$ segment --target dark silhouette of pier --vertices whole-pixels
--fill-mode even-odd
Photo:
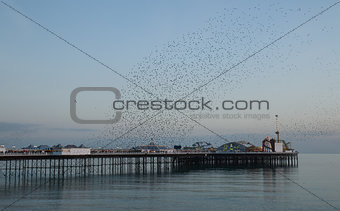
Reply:
[[[181,152],[179,153],[111,153],[109,154],[103,153],[83,155],[19,155],[15,154],[11,155],[0,155],[0,177],[5,177],[6,180],[16,180],[34,178],[53,178],[55,179],[68,177],[94,175],[102,175],[134,173],[138,174],[143,173],[158,173],[201,167],[281,167],[294,167],[298,165],[298,152],[292,152],[275,153],[267,152],[250,152],[228,153],[200,153],[202,152],[186,153]]]

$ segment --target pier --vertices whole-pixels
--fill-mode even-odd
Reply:
[[[169,154],[163,153],[121,153],[77,155],[0,155],[0,177],[5,177],[6,180],[17,180],[21,178],[25,180],[32,178],[61,178],[77,176],[98,175],[108,175],[132,173],[138,174],[167,172],[175,170],[187,169],[203,167],[294,167],[298,165],[298,152],[271,153],[259,152],[239,152],[237,153],[173,153]]]

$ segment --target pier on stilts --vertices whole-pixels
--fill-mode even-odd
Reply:
[[[272,152],[246,152],[224,153],[182,153],[121,153],[101,154],[75,155],[6,155],[0,155],[0,178],[3,177],[7,180],[14,180],[38,178],[46,178],[55,179],[68,177],[94,175],[108,175],[134,173],[138,174],[145,173],[159,173],[203,167],[296,167],[298,164],[298,152],[284,152],[280,153]]]

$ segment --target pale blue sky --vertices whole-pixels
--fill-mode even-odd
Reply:
[[[5,1],[14,7],[92,55],[122,74],[130,77],[139,75],[137,67],[158,52],[168,56],[167,50],[170,42],[181,43],[181,39],[190,39],[190,34],[200,32],[208,34],[212,31],[230,31],[228,35],[235,36],[235,40],[225,46],[221,43],[233,56],[222,58],[220,63],[212,65],[211,75],[218,73],[301,23],[336,1],[288,1],[274,3],[270,1],[102,1],[36,1]],[[123,96],[133,92],[126,81],[40,28],[2,4],[0,8],[0,105],[0,144],[22,145],[47,143],[52,144],[70,142],[81,143],[104,138],[99,135],[105,126],[98,125],[80,125],[72,121],[69,115],[69,95],[74,88],[81,86],[112,86],[123,90]],[[270,115],[279,114],[282,126],[287,138],[301,147],[308,142],[311,146],[308,151],[328,151],[318,149],[318,140],[325,140],[331,147],[330,152],[337,152],[333,147],[340,147],[339,122],[340,77],[339,70],[340,60],[339,23],[340,5],[337,5],[316,19],[307,24],[214,83],[199,94],[206,95],[213,93],[215,98],[268,99],[271,104]],[[232,137],[236,134],[250,134],[272,135],[274,118],[269,120],[249,121],[204,120],[201,122],[226,137]],[[211,135],[208,131],[195,126],[190,135],[198,136]],[[205,77],[198,77],[207,73],[197,67],[192,70],[198,81],[204,82]],[[108,102],[104,96],[100,99],[86,98],[86,102]],[[84,108],[83,114],[91,114],[92,110]],[[156,83],[165,79],[161,77],[152,79]],[[249,42],[241,42],[241,34]],[[163,94],[162,89],[156,90],[157,94]],[[111,138],[119,135],[112,131]],[[96,114],[103,114],[103,110],[99,109]],[[218,21],[224,22],[221,29]],[[174,49],[178,52],[183,48],[179,47]],[[189,88],[194,89],[194,85],[190,83]],[[141,86],[147,85],[144,79]],[[248,34],[240,33],[249,30]],[[212,22],[213,28],[209,28]]]

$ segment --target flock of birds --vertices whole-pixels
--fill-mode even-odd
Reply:
[[[279,23],[272,21],[273,17],[262,15],[265,11],[258,6],[245,11],[237,9],[226,9],[208,20],[205,26],[193,32],[188,33],[155,49],[133,67],[127,77],[152,93],[152,96],[129,82],[121,91],[124,100],[144,100],[167,99],[174,100],[183,99],[187,100],[205,97],[211,100],[222,99],[229,94],[235,92],[240,88],[247,86],[247,82],[260,76],[263,80],[258,83],[263,83],[270,74],[289,74],[297,70],[296,64],[287,61],[296,54],[296,48],[283,40],[274,45],[257,55],[249,61],[242,63],[217,79],[188,96],[186,95],[201,85],[214,78],[222,72],[239,62],[282,34],[290,28],[281,27]],[[188,138],[194,129],[208,131],[193,121],[185,115],[174,110],[161,112],[157,111],[140,111],[133,108],[123,112],[123,117],[117,124],[107,125],[97,134],[88,139],[97,140],[92,147],[104,146],[111,147],[129,147],[147,143],[153,137],[158,144],[171,145],[181,143],[193,143],[201,141],[202,137],[194,137]],[[334,124],[334,119],[328,120],[323,126],[317,118],[313,121],[298,119],[294,122],[286,121],[290,124],[282,124],[282,129],[291,134],[304,134],[306,139],[311,136],[323,135],[332,131],[330,123]],[[302,17],[307,18],[311,15],[309,10],[303,11],[299,8],[287,10],[280,8],[275,3],[271,6],[276,10],[278,19],[286,20],[290,15],[303,13]],[[226,141],[241,137],[229,135],[233,133],[226,128],[222,135],[225,139],[215,137],[215,142],[208,140],[214,144],[222,144]],[[296,33],[292,35],[295,41],[305,44],[309,44],[304,33]],[[198,113],[202,111],[186,111],[185,114]],[[107,116],[113,116],[109,112]],[[243,138],[247,138],[246,134]]]

